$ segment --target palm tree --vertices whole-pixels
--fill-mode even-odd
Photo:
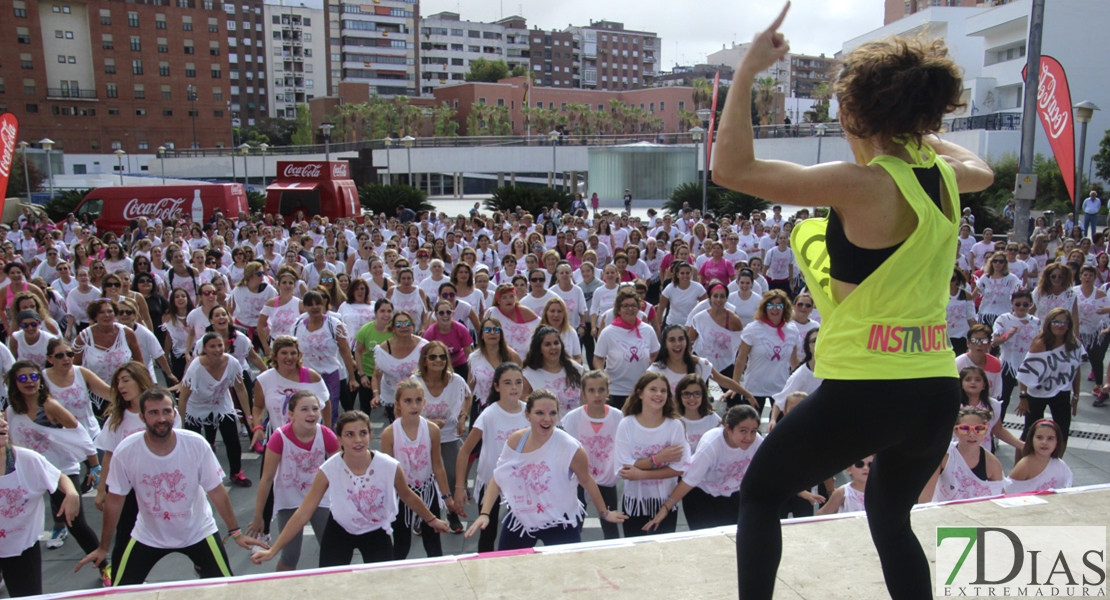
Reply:
[[[695,111],[689,111],[685,109],[679,109],[678,113],[679,119],[679,127],[684,130],[688,130],[696,126],[702,126]]]
[[[773,77],[765,77],[756,80],[756,104],[758,108],[761,119],[761,124],[766,125],[774,124],[777,111],[776,100],[776,94],[780,85],[779,81]]]
[[[704,77],[699,77],[692,82],[693,92],[693,101],[695,109],[702,108],[708,108],[710,104],[712,96],[712,82]]]

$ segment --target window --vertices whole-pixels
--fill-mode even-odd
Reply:
[[[162,111],[162,115],[167,117],[173,115],[173,110],[171,109],[163,109]]]
[[[20,53],[20,63],[21,69],[33,69],[33,61],[31,53]]]
[[[182,16],[182,29],[185,31],[192,31],[193,27],[192,16]]]
[[[70,39],[70,40],[74,39],[74,33],[71,31],[65,31],[65,39]]]
[[[139,17],[137,12],[128,12],[128,23],[129,27],[139,27]]]
[[[469,30],[468,33],[468,37],[471,38],[481,38],[481,32],[479,31],[473,30]]]
[[[137,144],[137,149],[140,150],[148,150],[149,148],[149,143],[146,141],[138,141]]]
[[[135,109],[135,115],[138,116],[145,116],[146,114],[146,109],[144,108],[139,108]]]
[[[144,84],[136,83],[133,89],[135,99],[145,99],[145,88]]]
[[[108,108],[107,111],[109,115],[116,116],[120,115],[120,110],[117,108]]]
[[[685,102],[683,101],[679,101],[678,106],[679,111],[681,111],[685,110]]]
[[[213,112],[213,116],[218,118],[222,118],[224,115],[224,111],[222,110],[214,110]]]
[[[102,49],[109,50],[114,49],[114,43],[112,34],[102,34]]]
[[[19,27],[17,30],[17,44],[31,44],[31,40],[29,30],[29,28]],[[56,31],[56,37],[61,37],[61,31]]]
[[[111,11],[108,9],[100,9],[100,24],[106,26],[111,25]]]
[[[211,33],[218,33],[218,22],[216,18],[208,18],[208,31]]]
[[[475,53],[479,53],[481,50],[480,46],[473,45],[469,45],[471,46],[468,46],[468,51],[471,52]]]
[[[67,62],[70,64],[76,64],[76,57],[71,55],[67,57]]]
[[[167,29],[166,19],[165,15],[156,15],[156,29],[160,29],[164,30]]]
[[[188,78],[196,78],[196,70],[195,63],[185,63],[185,76]]]
[[[660,112],[664,112],[665,110],[665,102],[660,100],[659,107]]]
[[[24,78],[24,94],[27,95],[32,96],[36,94],[36,87],[35,80],[31,78]]]
[[[165,77],[170,76],[170,67],[168,61],[159,61],[159,75]]]
[[[211,78],[218,79],[222,77],[220,65],[214,63],[211,67]]]
[[[106,96],[109,98],[118,98],[118,87],[116,83],[106,83]],[[111,109],[109,109],[109,114],[111,114]]]
[[[236,31],[238,27],[237,21],[229,20],[227,21],[226,22],[226,27],[228,31]]]
[[[168,43],[167,38],[157,38],[157,49],[158,53],[168,53]]]
[[[24,1],[18,0],[18,1],[13,2],[14,17],[18,18],[27,18],[26,6]]]
[[[184,53],[191,55],[195,53],[194,43],[192,39],[184,40]]]
[[[25,105],[25,112],[30,113],[37,113],[38,111],[38,105],[36,104],[30,103]]]
[[[212,98],[214,102],[218,102],[223,101],[222,87],[212,87]]]
[[[130,49],[133,51],[141,51],[141,40],[139,36],[130,36]]]
[[[209,51],[211,56],[219,56],[220,52],[219,41],[210,41],[210,49]]]
[[[132,62],[132,71],[133,75],[143,75],[143,67],[142,60],[138,59],[134,59]]]

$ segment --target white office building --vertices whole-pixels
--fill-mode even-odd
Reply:
[[[328,47],[326,14],[321,0],[298,1],[294,7],[279,0],[268,0],[264,6],[265,28],[265,51],[272,71],[267,79],[268,93],[270,100],[268,116],[291,119],[296,118],[296,105],[305,104],[314,97],[327,95],[328,87],[327,51]]]

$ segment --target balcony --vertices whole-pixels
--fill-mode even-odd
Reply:
[[[98,95],[96,89],[80,89],[58,88],[47,88],[47,99],[68,99],[91,100],[98,100]]]

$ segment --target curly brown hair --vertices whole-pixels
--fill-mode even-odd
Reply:
[[[960,100],[963,89],[961,70],[949,56],[943,40],[906,39],[893,37],[861,45],[846,57],[834,85],[840,108],[840,121],[845,131],[854,137],[887,140],[902,139],[920,144],[923,136],[940,130],[944,115],[967,105]]]

